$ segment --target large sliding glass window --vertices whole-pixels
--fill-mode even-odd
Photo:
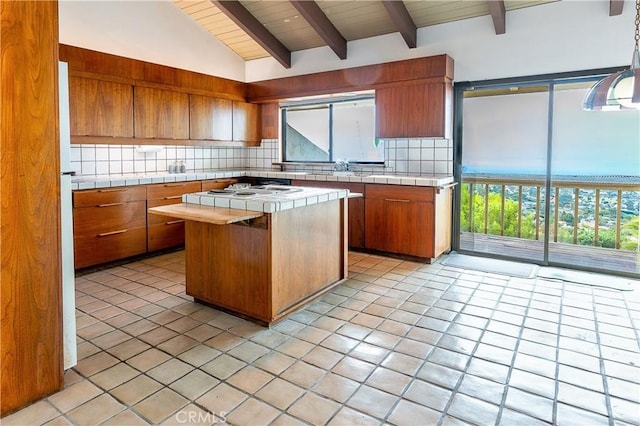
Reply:
[[[640,197],[640,111],[583,111],[582,106],[584,95],[598,78],[578,77],[564,77],[544,80],[476,83],[456,87],[458,116],[462,124],[456,138],[459,153],[455,170],[461,184],[457,210],[459,214],[455,246],[460,251],[530,261],[546,265],[570,266],[631,275],[640,275],[639,257]]]

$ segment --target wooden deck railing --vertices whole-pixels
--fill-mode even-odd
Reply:
[[[478,233],[478,227],[474,226],[475,201],[479,195],[484,198],[483,209],[483,218],[484,222],[480,228],[483,234],[489,234],[490,227],[496,221],[490,222],[489,207],[490,207],[489,194],[499,194],[500,200],[499,235],[539,240],[543,238],[544,230],[544,206],[545,178],[538,176],[485,176],[462,174],[461,190],[467,190],[469,195],[466,205],[461,205],[462,211],[468,213],[468,222],[461,225],[461,231],[474,232]],[[602,195],[604,191],[611,191],[616,194],[615,219],[615,248],[620,250],[623,206],[622,202],[625,197],[635,200],[635,215],[640,207],[640,178],[629,178],[617,179],[613,177],[591,177],[582,179],[578,177],[559,177],[551,180],[551,188],[552,200],[550,212],[552,216],[550,237],[554,243],[558,241],[561,207],[558,202],[564,193],[571,190],[573,207],[572,244],[578,244],[578,236],[581,222],[580,217],[581,207],[593,202],[593,214],[594,246],[599,245],[600,216],[602,205]],[[517,225],[515,234],[505,235],[505,205],[507,198],[507,188],[517,187]],[[534,236],[522,236],[523,217],[525,212],[530,213],[534,213]],[[524,201],[523,192],[527,188],[533,188],[535,192],[535,207],[523,208]],[[584,196],[585,190],[595,194],[595,199],[592,201]],[[634,251],[640,251],[638,242]]]

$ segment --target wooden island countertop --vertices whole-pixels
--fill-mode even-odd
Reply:
[[[154,207],[148,209],[149,213],[164,216],[173,217],[186,220],[191,220],[218,225],[225,225],[233,223],[258,218],[265,214],[260,212],[217,207],[213,207],[187,203],[169,205]]]
[[[335,287],[348,277],[348,191],[341,189],[291,187],[272,191],[237,194],[226,192],[184,194],[182,204],[148,208],[150,213],[183,219],[185,223],[186,291],[197,302],[204,303],[265,325],[273,324]]]

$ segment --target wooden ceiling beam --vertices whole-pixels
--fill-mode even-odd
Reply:
[[[415,48],[417,45],[417,28],[404,4],[402,0],[383,0],[382,2],[395,26],[401,34],[406,43],[409,48]]]
[[[506,31],[506,12],[505,7],[504,0],[488,0],[487,2],[492,19],[496,35],[504,34]]]
[[[242,29],[280,63],[286,68],[291,68],[291,52],[261,23],[238,1],[222,0],[211,0],[221,11]]]
[[[327,17],[315,1],[303,0],[290,0],[290,2],[325,42],[336,54],[341,59],[347,59],[347,42],[330,20]]]
[[[610,0],[610,7],[609,16],[614,16],[621,15],[623,10],[624,0]]]

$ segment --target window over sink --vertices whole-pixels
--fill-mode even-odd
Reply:
[[[384,163],[384,146],[375,137],[375,100],[372,92],[335,95],[331,97],[319,97],[291,100],[281,105],[282,127],[281,137],[283,158],[284,162],[334,162],[338,160],[346,160],[352,163]]]

